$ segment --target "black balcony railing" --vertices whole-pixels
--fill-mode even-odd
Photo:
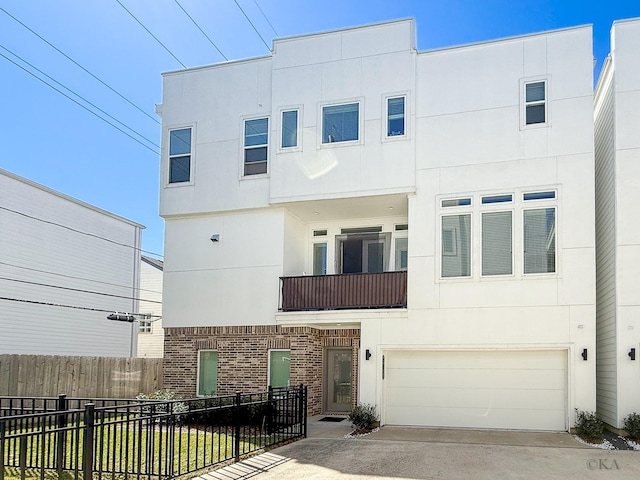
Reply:
[[[405,308],[407,303],[407,271],[398,271],[396,272],[369,273],[311,276],[281,277],[281,311],[299,311],[349,309],[385,308]]]

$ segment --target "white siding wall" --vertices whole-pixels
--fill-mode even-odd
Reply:
[[[163,273],[162,269],[141,260],[140,283],[140,291],[139,296],[142,300],[140,301],[139,310],[140,314],[148,314],[162,317],[162,307]],[[145,357],[162,358],[164,350],[163,346],[164,340],[164,330],[162,326],[162,320],[152,316],[151,328],[151,332],[139,332],[138,337],[138,357]]]
[[[4,297],[124,312],[138,311],[135,300],[139,277],[140,226],[4,172],[0,172],[0,250],[0,289]],[[135,356],[135,334],[132,339],[131,324],[106,320],[107,313],[2,300],[0,304],[0,353],[108,356]],[[22,283],[6,279],[18,279],[29,283]],[[26,214],[20,215],[5,209],[9,209]],[[44,285],[54,285],[66,288],[54,288]],[[39,221],[24,215],[46,220]],[[78,290],[97,292],[102,294],[83,292]],[[70,229],[88,233],[84,235]]]

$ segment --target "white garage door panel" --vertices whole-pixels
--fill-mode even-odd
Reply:
[[[394,351],[385,353],[384,407],[386,424],[545,430],[566,430],[567,370],[566,350],[549,351]]]

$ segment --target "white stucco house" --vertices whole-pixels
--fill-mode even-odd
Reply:
[[[597,250],[597,383],[598,387],[597,408],[603,419],[613,427],[622,428],[624,417],[633,412],[640,413],[640,291],[638,287],[637,267],[640,263],[640,228],[633,205],[640,188],[640,59],[638,48],[640,44],[640,18],[615,22],[611,31],[611,52],[604,64],[596,87],[595,102],[596,214]]]
[[[140,268],[140,295],[138,323],[138,344],[137,353],[138,357],[163,358],[164,331],[162,325],[162,298],[163,276],[163,261],[142,254]]]
[[[160,115],[163,121],[160,212],[166,223],[163,303],[165,336],[165,385],[185,395],[234,392],[298,383],[309,385],[309,413],[342,413],[358,401],[376,404],[383,424],[563,431],[574,424],[574,409],[596,409],[596,362],[593,89],[592,27],[584,26],[426,52],[417,51],[414,20],[398,21],[275,40],[269,56],[165,73]]]
[[[24,354],[129,357],[136,356],[136,332],[132,323],[108,321],[109,312],[137,312],[140,269],[141,225],[6,171],[0,170],[0,297],[0,354]]]

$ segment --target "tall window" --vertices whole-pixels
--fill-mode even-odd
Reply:
[[[486,276],[493,275],[505,275],[512,274],[513,270],[512,253],[512,212],[508,211],[490,212],[482,214],[482,275]]]
[[[552,273],[556,271],[556,255],[555,214],[555,208],[541,208],[543,209],[525,210],[523,219],[524,225],[524,273]]]
[[[471,275],[471,214],[462,214],[460,215],[450,215],[442,217],[441,245],[442,259],[442,277],[467,277]]]
[[[298,146],[298,110],[282,111],[282,142],[281,144],[282,148],[290,148]]]
[[[337,142],[354,141],[359,139],[359,103],[348,104],[322,107],[322,143],[330,143]]]
[[[546,81],[539,81],[541,82],[525,83],[525,120],[526,125],[537,124],[546,122]]]
[[[408,264],[408,238],[396,238],[395,243],[395,271],[401,271],[407,270]]]
[[[325,275],[326,273],[327,243],[313,243],[313,275]]]
[[[246,120],[244,132],[244,176],[262,174],[267,173],[268,148],[268,118],[259,118],[261,119]]]
[[[183,128],[185,129],[171,130],[169,134],[169,183],[190,182],[191,146],[191,128]]]
[[[215,395],[217,392],[217,380],[218,358],[218,352],[209,350],[198,350],[198,376],[197,395],[202,396]]]
[[[401,136],[405,134],[405,98],[403,97],[387,98],[387,136]]]
[[[277,388],[278,387],[286,387],[290,386],[291,356],[290,350],[271,350],[269,353],[269,386]]]

